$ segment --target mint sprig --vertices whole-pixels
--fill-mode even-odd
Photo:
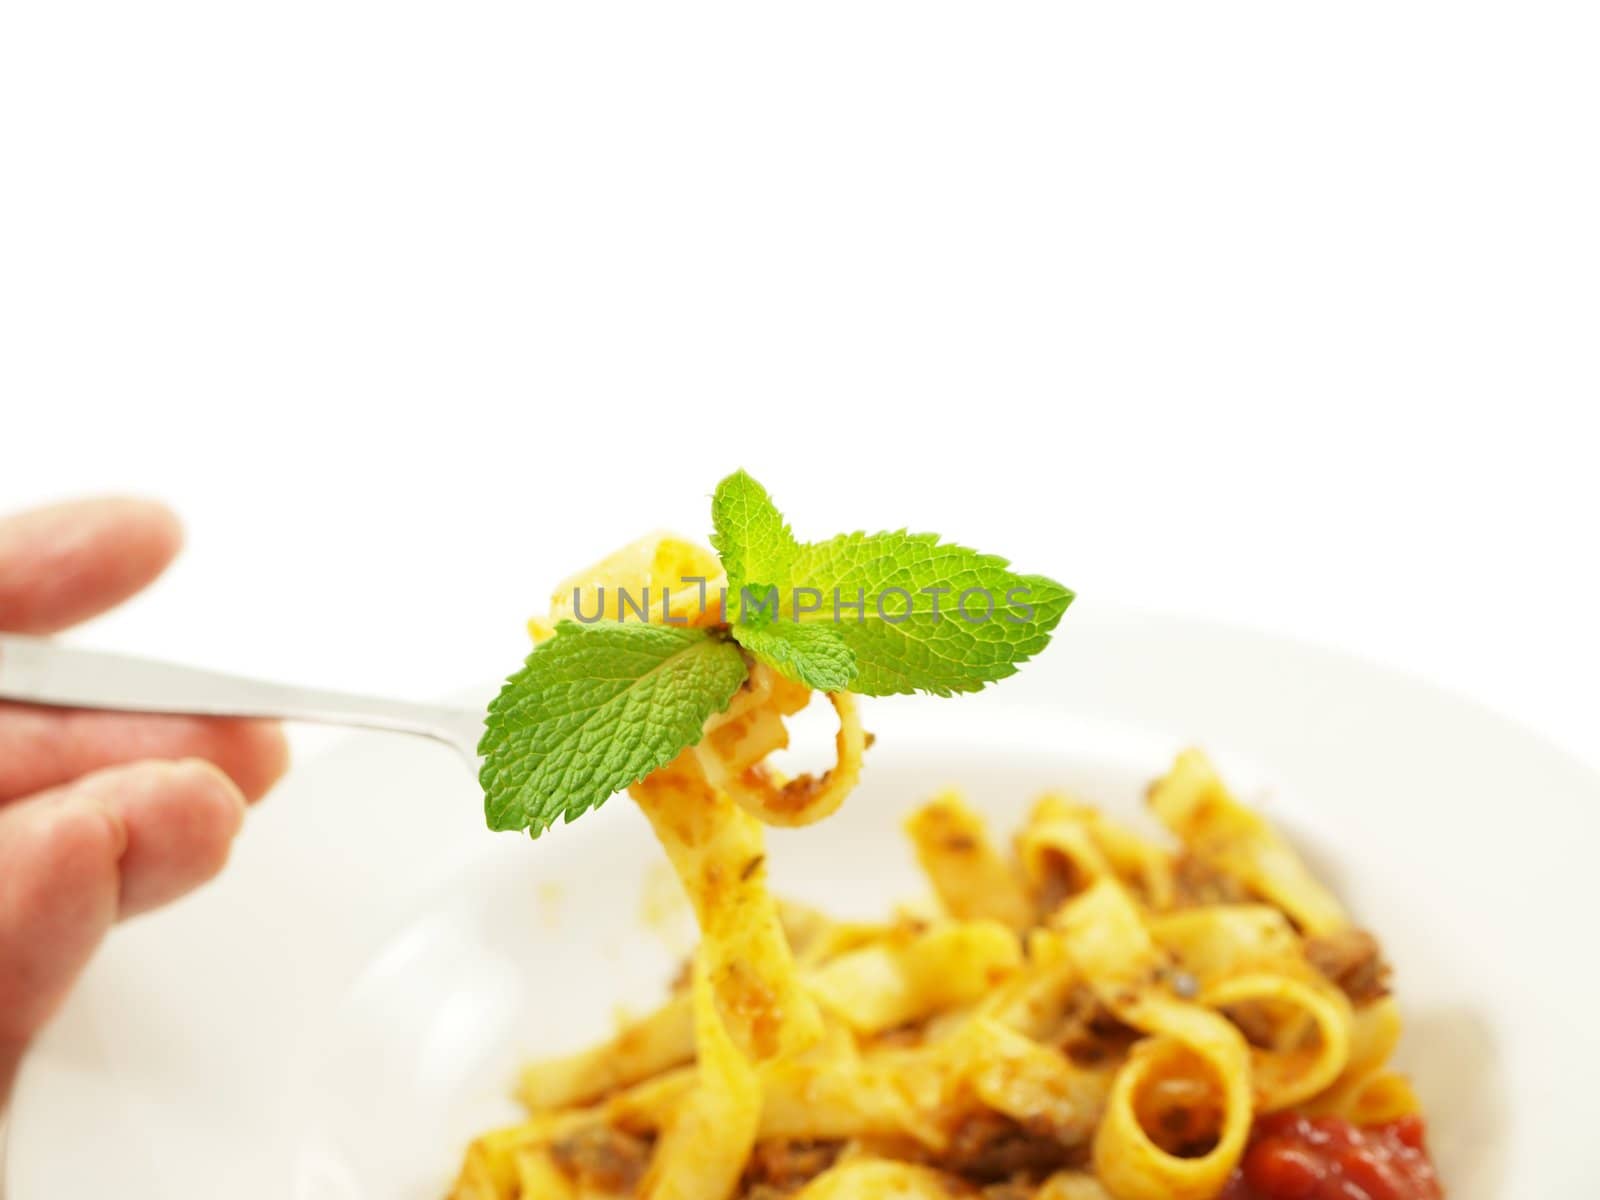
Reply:
[[[815,543],[800,543],[763,487],[742,470],[721,481],[713,499],[713,541],[727,578],[726,624],[713,630],[615,621],[562,622],[555,637],[537,647],[491,705],[480,749],[488,824],[496,830],[525,829],[537,837],[560,817],[569,822],[657,769],[700,740],[706,720],[724,709],[747,675],[747,655],[814,689],[884,695],[921,691],[942,695],[973,691],[1012,674],[1045,646],[1074,594],[1047,577],[1013,573],[1006,560],[912,532],[852,533]]]
[[[764,489],[742,471],[720,484],[712,508],[718,531],[714,541],[728,562],[728,545],[735,547],[740,576],[730,569],[728,610],[734,638],[788,676],[807,683],[823,666],[812,660],[811,648],[827,656],[830,665],[846,658],[855,660],[848,689],[868,696],[926,691],[940,696],[972,691],[1010,675],[1042,649],[1073,598],[1073,592],[1042,576],[1016,574],[1004,559],[940,541],[935,535],[899,532],[842,535],[814,545],[797,543]],[[771,630],[793,631],[780,640],[784,654],[773,655]],[[832,637],[800,636],[801,631],[826,630]],[[759,584],[746,583],[746,576],[759,573]],[[762,631],[753,645],[751,626]]]

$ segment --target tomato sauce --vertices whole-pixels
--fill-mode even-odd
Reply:
[[[1415,1116],[1382,1125],[1359,1127],[1336,1117],[1310,1118],[1291,1113],[1277,1113],[1258,1120],[1240,1166],[1219,1200],[1442,1200],[1443,1192],[1425,1147],[1423,1121]]]

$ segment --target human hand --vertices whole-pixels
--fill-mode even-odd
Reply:
[[[247,807],[284,773],[288,749],[278,726],[259,722],[103,714],[0,704],[0,1111],[4,1108],[24,1050],[59,1005],[113,923],[171,901],[213,877],[224,864]],[[152,582],[176,555],[182,538],[177,520],[162,506],[134,500],[102,500],[65,504],[0,521],[0,630],[36,634],[55,632],[111,608]]]

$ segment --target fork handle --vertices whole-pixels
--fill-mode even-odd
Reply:
[[[34,637],[0,633],[0,700],[79,709],[200,716],[279,719],[394,731],[428,737],[456,748],[475,769],[482,718],[476,710],[416,703],[266,682],[149,660],[69,647]]]

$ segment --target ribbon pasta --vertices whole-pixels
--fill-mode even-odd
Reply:
[[[529,1112],[522,1123],[481,1136],[469,1147],[449,1200],[1016,1200],[1213,1200],[1229,1186],[1258,1116],[1281,1110],[1382,1122],[1416,1112],[1416,1096],[1388,1064],[1401,1027],[1375,948],[1268,821],[1237,803],[1200,752],[1187,750],[1149,792],[1150,810],[1173,838],[1150,838],[1062,795],[1042,798],[1007,849],[955,793],[934,797],[906,822],[912,847],[942,908],[941,916],[852,924],[776,900],[768,889],[763,827],[808,824],[833,812],[857,783],[867,743],[853,696],[829,695],[839,721],[834,763],[823,775],[784,779],[765,760],[789,741],[784,722],[811,699],[808,690],[755,663],[748,680],[696,745],[631,789],[688,894],[703,936],[686,979],[661,1007],[598,1046],[524,1069],[517,1093]],[[671,611],[716,564],[689,544],[655,537],[584,573],[533,632],[544,637],[561,616],[602,607],[584,587],[672,585]]]

